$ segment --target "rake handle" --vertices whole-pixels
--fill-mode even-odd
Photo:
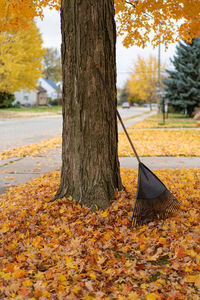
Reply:
[[[133,144],[127,131],[120,115],[115,105],[111,95],[110,90],[109,90],[107,85],[99,69],[100,68],[96,68],[98,73],[100,77],[104,87],[113,106],[116,111],[117,116],[127,137],[130,144],[139,163],[141,162],[139,157]]]

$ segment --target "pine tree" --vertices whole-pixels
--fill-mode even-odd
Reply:
[[[166,86],[165,90],[166,92],[166,97],[169,101],[175,108],[178,111],[185,110],[190,117],[194,109],[200,102],[200,38],[192,39],[192,43],[188,43],[183,41],[179,42],[176,49],[176,54],[171,61],[173,63],[175,70],[166,70],[169,75],[169,79],[164,79],[163,82]]]

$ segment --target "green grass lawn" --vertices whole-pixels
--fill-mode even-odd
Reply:
[[[168,114],[168,118],[166,120],[165,118],[165,123],[163,123],[163,116],[160,112],[160,114],[152,116],[148,118],[143,121],[133,125],[132,128],[186,128],[197,127],[197,121],[192,118],[190,118],[187,116],[183,114],[177,113],[172,113]]]
[[[38,113],[47,112],[52,113],[58,113],[62,111],[62,106],[54,106],[50,107],[46,106],[40,106],[36,107],[29,107],[31,108],[26,107],[22,107],[18,108],[14,107],[8,108],[0,109],[0,113],[5,114],[12,112],[10,113]]]

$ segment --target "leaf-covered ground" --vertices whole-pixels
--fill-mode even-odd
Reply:
[[[131,126],[131,128],[143,129],[146,128],[185,128],[198,127],[197,125],[197,121],[192,118],[186,117],[185,115],[179,114],[169,114],[169,117],[165,120],[165,124],[163,124],[163,118],[162,114],[158,114],[160,115],[155,115],[148,118]]]
[[[137,151],[140,156],[200,156],[200,130],[161,130],[157,130],[130,130],[128,131]],[[126,136],[123,132],[119,132],[119,156],[133,156],[134,154],[130,146]]]
[[[140,156],[200,156],[200,131],[194,130],[169,130],[129,130],[130,136]],[[0,153],[0,160],[4,160],[8,158],[14,157],[33,156],[46,151],[57,147],[61,147],[62,139],[61,137],[56,137],[44,141],[8,150]],[[130,147],[129,143],[125,134],[121,131],[119,134],[119,156],[132,156],[134,155]]]
[[[122,170],[123,182],[130,194],[118,193],[117,198],[108,210],[91,213],[88,208],[76,204],[70,199],[64,199],[48,204],[59,186],[59,173],[55,172],[47,174],[24,185],[19,186],[0,197],[0,299],[125,299],[145,299],[149,300],[160,299],[199,299],[200,283],[200,169],[179,170],[160,170],[155,172],[174,194],[181,203],[181,209],[169,219],[152,222],[147,225],[137,228],[128,228],[129,222],[136,193],[137,171]]]

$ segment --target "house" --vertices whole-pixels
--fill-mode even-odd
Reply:
[[[47,92],[44,88],[40,87],[39,87],[35,90],[29,91],[29,92],[25,90],[21,90],[14,93],[15,97],[15,100],[13,104],[21,104],[21,105],[29,107],[30,106],[47,105]]]
[[[26,106],[28,106],[47,105],[49,97],[52,100],[58,99],[58,96],[60,99],[60,88],[50,79],[41,77],[38,82],[38,88],[29,92],[25,90],[21,90],[14,93],[15,97],[15,100],[13,104],[20,104]]]
[[[47,78],[45,78],[41,77],[39,80],[39,86],[43,87],[47,92],[47,97],[52,99],[53,100],[57,99],[57,86],[51,79]]]

